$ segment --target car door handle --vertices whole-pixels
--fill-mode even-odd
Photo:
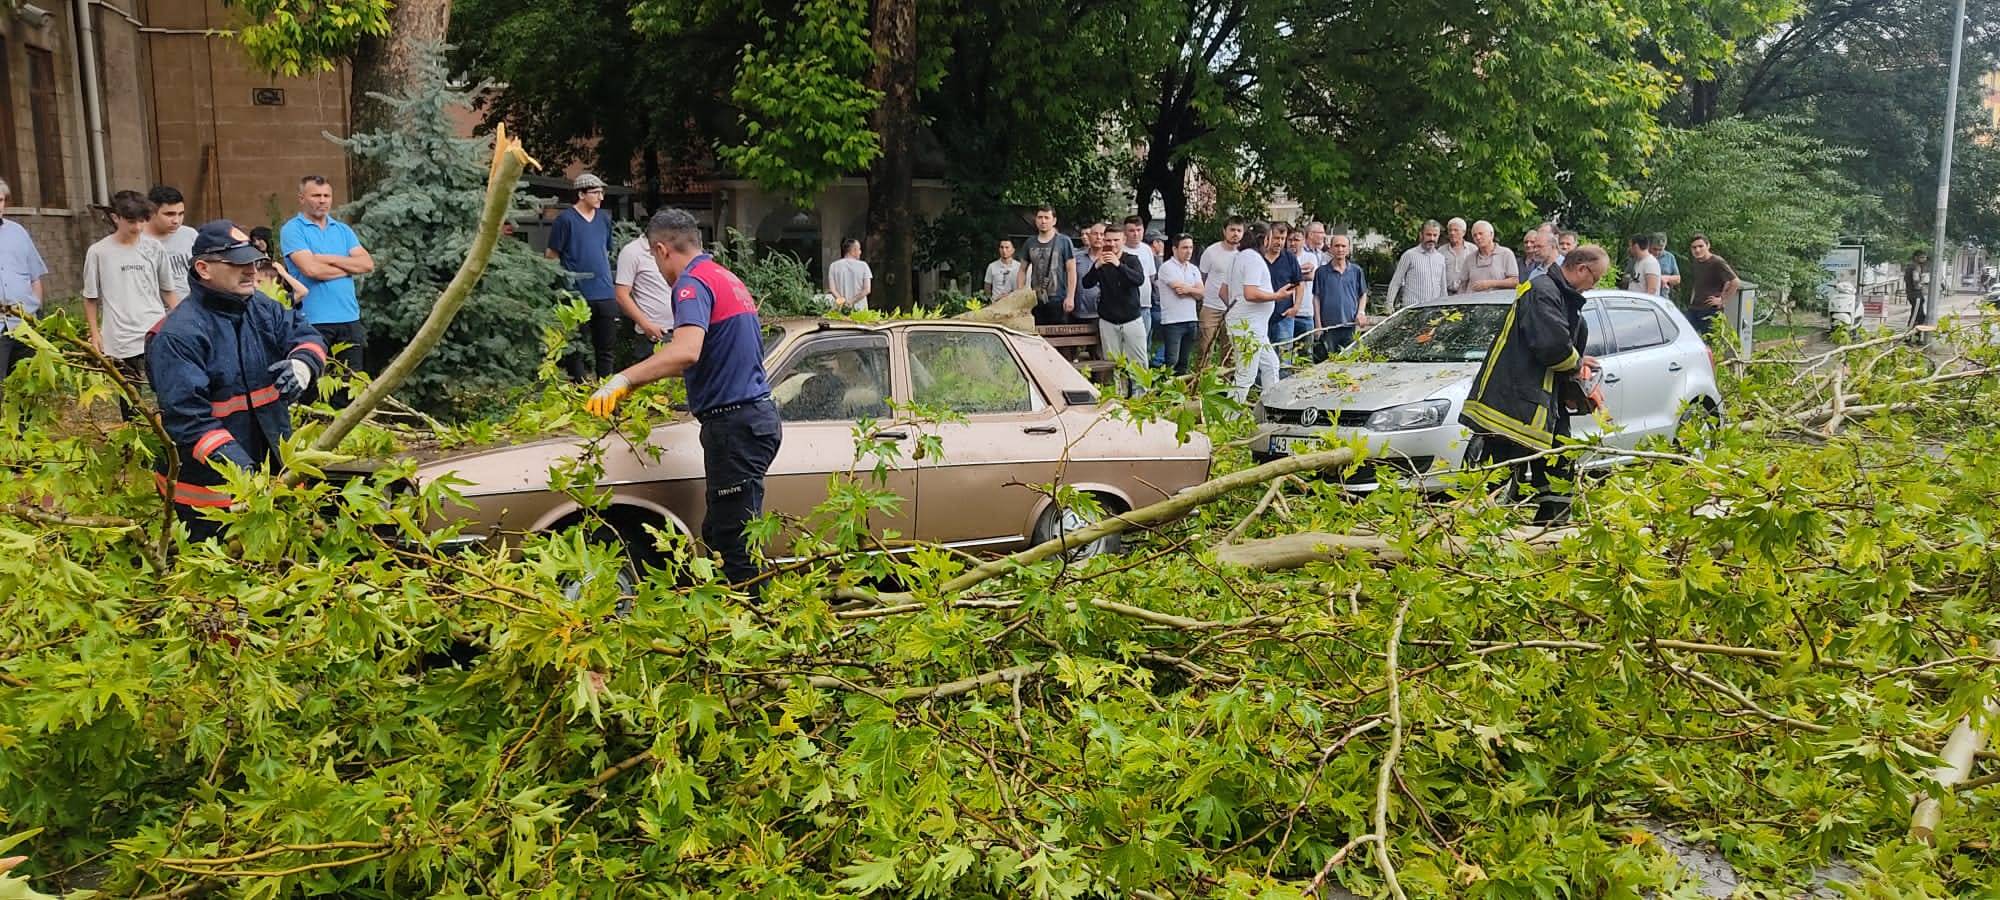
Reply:
[[[1621,379],[1616,373],[1606,373],[1603,379],[1605,383],[1618,383]]]
[[[1037,435],[1044,435],[1055,434],[1058,430],[1056,426],[1052,425],[1031,425],[1023,427],[1022,431],[1026,434]]]
[[[906,440],[909,436],[907,431],[894,430],[892,431],[879,431],[873,434],[871,438],[882,440]]]
[[[1678,362],[1671,362],[1667,368],[1671,372],[1678,372],[1683,370],[1683,365]]]

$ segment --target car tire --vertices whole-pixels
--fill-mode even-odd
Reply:
[[[618,526],[603,524],[594,529],[588,540],[593,544],[610,544],[619,551],[620,563],[615,576],[620,602],[621,613],[626,611],[631,598],[636,595],[644,577],[644,565],[656,555],[650,551],[646,535],[637,525]],[[574,603],[589,584],[591,576],[586,575],[578,579],[566,579],[560,584],[565,602]]]
[[[1697,457],[1703,455],[1714,444],[1715,434],[1722,422],[1718,412],[1700,399],[1687,402],[1681,413],[1675,428],[1674,446],[1677,452]]]
[[[1043,511],[1037,521],[1032,538],[1034,544],[1040,544],[1076,530],[1087,527],[1097,520],[1052,502]],[[1096,556],[1117,553],[1122,549],[1121,535],[1110,535],[1083,545],[1071,548],[1064,556],[1070,563],[1079,563]],[[1104,494],[1094,494],[1104,512],[1113,513],[1123,511],[1116,501]]]

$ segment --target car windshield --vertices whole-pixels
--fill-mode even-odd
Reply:
[[[1457,363],[1484,360],[1510,307],[1506,304],[1440,304],[1407,309],[1389,318],[1364,336],[1360,341],[1369,354],[1390,362]]]

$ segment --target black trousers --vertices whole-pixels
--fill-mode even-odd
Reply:
[[[722,557],[724,573],[732,584],[746,584],[757,577],[760,570],[749,552],[744,530],[749,521],[763,513],[764,479],[781,444],[782,428],[776,404],[768,397],[699,415],[706,476],[706,512],[701,527],[702,544]]]
[[[317,323],[312,326],[327,343],[330,361],[338,362],[352,373],[359,373],[364,371],[367,336],[366,328],[359,320],[341,323]],[[329,403],[336,409],[345,408],[353,398],[346,390],[339,390],[328,397]],[[336,345],[347,345],[345,349],[335,350]]]
[[[121,373],[134,388],[143,390],[147,383],[147,365],[146,354],[142,352],[135,356],[113,361]],[[129,423],[138,419],[138,411],[130,403],[123,391],[118,394],[117,400],[122,418]]]
[[[580,334],[587,337],[591,346],[591,357],[596,375],[600,380],[616,373],[615,355],[622,319],[621,312],[615,299],[587,300],[591,313],[589,321],[579,328]],[[571,379],[582,381],[588,374],[585,357],[573,355],[564,360]]]
[[[1535,456],[1536,451],[1497,434],[1482,434],[1477,435],[1479,445],[1475,465],[1513,464],[1514,471],[1510,477],[1511,493],[1515,500],[1524,499],[1524,485],[1533,490],[1532,498],[1536,504],[1535,522],[1539,524],[1559,523],[1567,520],[1571,499],[1569,494],[1558,491],[1555,481],[1574,483],[1573,462],[1567,453]],[[1567,416],[1557,418],[1555,434],[1559,440],[1569,435]]]
[[[1329,328],[1317,335],[1312,345],[1312,358],[1314,362],[1323,362],[1331,355],[1336,354],[1350,346],[1354,341],[1356,326],[1349,325]]]
[[[10,375],[18,364],[34,354],[34,348],[17,340],[10,334],[0,333],[0,381]]]

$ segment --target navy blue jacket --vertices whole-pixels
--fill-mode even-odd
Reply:
[[[291,432],[290,403],[281,398],[269,366],[289,357],[303,361],[315,379],[321,373],[327,356],[326,343],[297,310],[286,308],[258,292],[243,298],[216,292],[191,280],[190,295],[164,317],[147,338],[147,366],[165,428],[180,458],[179,484],[172,486],[176,503],[192,506],[228,506],[232,498],[211,488],[225,480],[214,466],[221,459],[244,469],[277,462],[277,444]]]

